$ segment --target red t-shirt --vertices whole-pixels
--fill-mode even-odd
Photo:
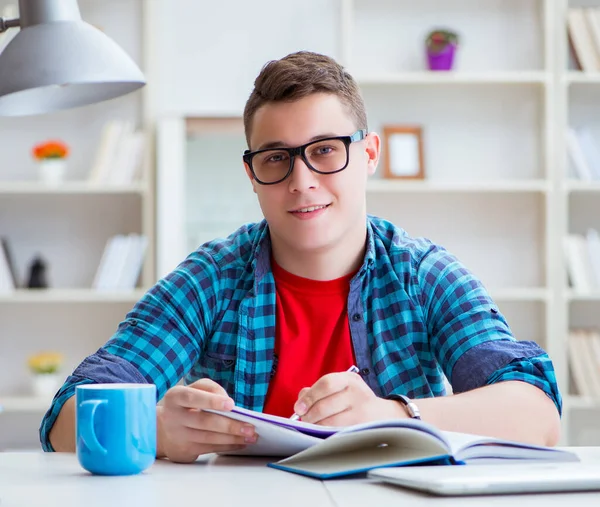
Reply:
[[[271,259],[276,288],[276,331],[275,354],[277,358],[277,365],[267,395],[263,412],[289,418],[294,412],[293,407],[302,388],[312,386],[319,378],[328,373],[347,371],[355,362],[348,321],[347,304],[350,281],[354,273],[331,281],[317,281],[297,276],[284,270]]]

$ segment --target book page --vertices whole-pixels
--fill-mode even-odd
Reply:
[[[362,472],[377,467],[414,464],[449,459],[448,450],[438,438],[428,433],[411,428],[393,427],[380,427],[345,433],[339,433],[302,452],[273,464],[277,468],[320,476],[339,475]]]
[[[318,425],[253,411],[239,407],[235,407],[229,412],[209,409],[205,411],[254,425],[259,436],[258,443],[247,447],[244,451],[235,452],[238,454],[287,457],[326,441],[344,440],[344,442],[353,440],[360,441],[354,434],[373,430],[377,432],[391,430],[395,432],[402,428],[406,434],[414,435],[414,442],[420,442],[423,438],[434,439],[438,442],[438,448],[443,448],[448,452],[449,446],[441,433],[432,426],[422,421],[411,419],[399,419],[375,421],[344,427],[332,427]]]
[[[266,420],[259,419],[237,411],[226,412],[209,409],[204,411],[213,413],[236,420],[249,423],[253,425],[258,436],[258,441],[254,444],[249,444],[242,450],[223,453],[230,455],[261,456],[288,457],[317,444],[323,441],[321,438],[305,434],[292,428],[283,427]]]
[[[485,458],[488,460],[495,460],[504,461],[512,459],[546,459],[558,461],[577,461],[578,459],[574,454],[554,448],[527,444],[519,442],[477,435],[463,433],[442,431],[449,443],[452,454],[458,461],[466,461],[481,458]]]

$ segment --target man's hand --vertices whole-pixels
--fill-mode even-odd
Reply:
[[[254,426],[214,414],[205,412],[201,409],[210,409],[230,411],[234,407],[234,402],[220,385],[208,379],[202,379],[188,386],[175,386],[165,394],[162,406],[157,407],[158,439],[158,456],[167,458],[174,462],[187,463],[195,461],[202,454],[241,449],[257,440]]]
[[[375,420],[402,418],[409,417],[397,401],[378,398],[358,374],[351,372],[329,373],[321,378],[311,387],[302,389],[294,408],[296,414],[301,415],[301,421],[330,426],[343,426],[357,424]]]

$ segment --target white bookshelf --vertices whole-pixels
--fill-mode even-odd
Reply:
[[[29,264],[35,255],[40,254],[48,264],[49,289],[20,289],[0,295],[0,450],[16,443],[23,447],[39,448],[37,429],[43,413],[51,403],[31,396],[30,378],[26,363],[28,355],[45,350],[55,350],[64,353],[65,363],[61,373],[66,378],[78,363],[106,342],[135,303],[156,280],[154,261],[154,192],[152,106],[148,104],[148,89],[144,89],[111,101],[43,116],[0,118],[0,149],[3,153],[0,168],[0,236],[7,237],[21,285],[25,282]],[[105,122],[113,119],[130,120],[150,138],[140,180],[130,184],[95,184],[88,181]],[[144,0],[78,0],[82,17],[102,30],[122,47],[144,69],[148,60],[145,44],[147,4]],[[149,240],[142,272],[135,290],[101,291],[91,288],[106,243],[114,234],[143,233]],[[30,154],[33,144],[48,139],[61,139],[69,145],[71,153],[67,161],[67,180],[56,187],[38,182],[36,166]],[[1,8],[15,0],[0,0]]]
[[[560,193],[556,211],[556,227],[561,242],[556,245],[557,250],[563,252],[562,238],[571,233],[582,234],[589,227],[600,227],[597,210],[600,194],[600,183],[596,181],[582,181],[572,178],[573,170],[568,153],[565,135],[568,127],[590,127],[597,139],[600,123],[597,118],[600,111],[597,99],[600,95],[600,72],[585,72],[577,69],[567,35],[567,14],[570,7],[600,7],[600,2],[593,0],[558,0],[556,8],[557,27],[556,76],[556,95],[557,103],[555,137],[556,185]],[[571,383],[572,374],[569,363],[568,344],[569,331],[575,328],[600,327],[598,317],[599,291],[581,292],[569,286],[565,262],[561,262],[556,278],[556,291],[559,297],[555,321],[559,334],[556,350],[557,361],[560,357],[562,390],[565,396],[565,416],[563,422],[569,442],[579,445],[596,444],[600,438],[600,432],[595,421],[600,404],[600,400],[577,395]]]

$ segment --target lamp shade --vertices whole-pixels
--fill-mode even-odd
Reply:
[[[42,23],[38,22],[22,28],[0,55],[0,116],[20,116],[46,113],[81,106],[114,98],[134,91],[145,85],[144,76],[132,59],[113,41],[101,31],[79,19]]]

